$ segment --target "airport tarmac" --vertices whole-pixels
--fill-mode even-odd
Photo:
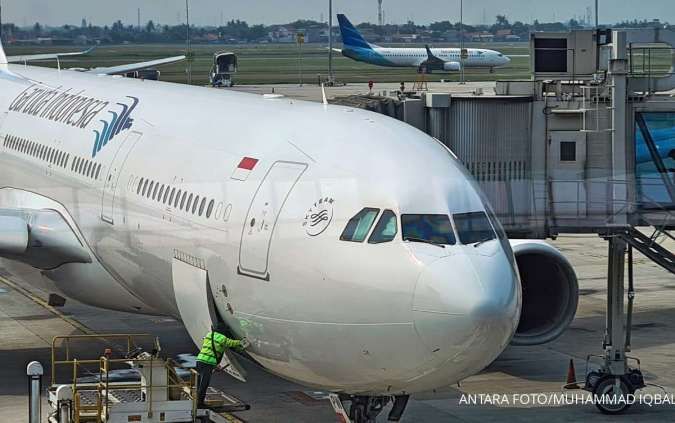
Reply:
[[[541,405],[543,396],[535,400],[536,404],[525,405],[527,394],[551,394],[561,392],[570,359],[574,360],[578,380],[583,379],[586,354],[601,354],[604,326],[607,243],[597,236],[563,236],[552,243],[562,251],[575,267],[580,280],[579,310],[571,326],[561,338],[549,344],[536,347],[510,347],[486,370],[440,392],[412,399],[402,421],[411,422],[547,421],[552,422],[583,421],[633,421],[658,422],[675,419],[675,405],[635,405],[621,418],[601,415],[593,405]],[[160,337],[164,354],[171,357],[181,353],[195,353],[196,349],[180,323],[172,319],[100,310],[69,300],[63,308],[53,309],[45,304],[46,293],[27,288],[0,269],[0,422],[23,422],[27,420],[27,385],[25,371],[27,362],[38,359],[48,370],[51,338],[56,335],[84,333],[151,333]],[[669,393],[675,393],[675,278],[636,252],[635,269],[636,297],[631,356],[640,357],[646,382],[661,385]],[[327,400],[319,393],[268,374],[252,363],[245,363],[249,381],[243,384],[221,373],[214,376],[212,384],[252,405],[251,410],[235,414],[241,421],[255,423],[280,422],[334,422],[335,418]],[[462,399],[462,394],[508,394],[509,402],[498,404],[467,405]],[[43,421],[49,409],[43,400]],[[658,393],[660,389],[648,386],[647,392]],[[675,243],[671,242],[666,247],[675,250]],[[513,394],[522,394],[516,402]],[[386,409],[382,421],[386,420]]]
[[[321,87],[316,84],[306,84],[302,86],[295,84],[271,84],[267,85],[237,85],[231,88],[221,88],[229,90],[259,94],[277,94],[290,98],[310,101],[321,102],[323,97]],[[442,92],[454,94],[474,94],[477,89],[481,89],[484,95],[495,95],[495,81],[478,81],[461,84],[454,82],[428,82],[427,87],[429,92]],[[326,95],[328,100],[337,97],[353,95],[366,95],[371,93],[366,82],[362,83],[352,83],[330,87],[325,87]],[[379,95],[386,91],[387,93],[400,90],[400,83],[375,83],[372,91],[373,95]],[[414,85],[414,81],[405,81],[405,91],[412,90]]]

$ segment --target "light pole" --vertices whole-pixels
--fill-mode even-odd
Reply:
[[[191,85],[192,81],[191,71],[192,65],[191,43],[190,36],[189,8],[189,0],[185,0],[186,14],[186,49],[187,67],[187,71],[188,85]]]
[[[300,32],[296,33],[296,41],[298,45],[298,64],[299,82],[299,86],[302,87],[303,85],[303,79],[302,56],[302,48],[305,41],[304,37],[304,33]]]
[[[599,27],[599,19],[598,15],[599,7],[599,0],[595,0],[595,28],[598,29]]]
[[[464,65],[464,57],[465,53],[464,48],[464,39],[463,16],[463,0],[460,0],[460,84],[465,84]]]
[[[332,25],[332,20],[333,16],[332,11],[332,0],[329,0],[329,21],[328,19],[329,25],[328,32],[329,44],[329,60],[328,79],[329,85],[332,84],[333,78],[333,48]]]

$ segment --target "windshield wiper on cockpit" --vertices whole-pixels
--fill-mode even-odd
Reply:
[[[424,243],[440,247],[441,248],[445,248],[445,245],[437,243],[433,241],[419,238],[411,237],[406,237],[405,236],[404,241],[417,242]]]
[[[484,243],[493,239],[495,238],[485,238],[487,239],[483,239],[474,243],[473,242],[473,247],[476,248],[483,244]]]

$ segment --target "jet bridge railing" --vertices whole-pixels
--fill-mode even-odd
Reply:
[[[560,200],[553,197],[550,201],[550,209],[547,214],[554,226],[556,221],[571,219],[577,219],[586,221],[593,218],[599,218],[604,225],[614,225],[620,216],[628,216],[633,218],[629,221],[635,224],[645,224],[656,227],[668,228],[675,224],[675,212],[642,192],[639,202],[625,199],[613,198],[613,192],[624,192],[633,185],[631,181],[607,179],[606,180],[556,180],[550,182],[556,187],[567,187],[566,193],[575,192],[576,196],[570,199]],[[647,186],[662,187],[660,179],[654,177],[654,181],[651,185],[643,183],[643,187]],[[588,192],[604,192],[604,198],[597,199]],[[563,214],[556,211],[563,208],[567,211]],[[652,216],[648,219],[642,219],[643,214]],[[594,187],[601,187],[595,190]]]

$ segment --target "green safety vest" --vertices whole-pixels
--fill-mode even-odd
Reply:
[[[231,339],[220,333],[211,330],[204,338],[202,347],[197,358],[198,361],[215,366],[222,360],[226,348],[238,348],[242,345],[240,341]]]

